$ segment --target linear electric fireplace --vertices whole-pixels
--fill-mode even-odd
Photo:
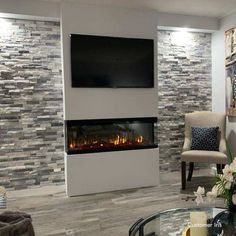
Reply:
[[[157,121],[157,118],[133,118],[107,119],[85,120],[69,120],[65,121],[65,130],[66,128],[65,136],[66,150],[67,154],[91,153],[94,152],[118,151],[125,150],[141,149],[150,148],[156,148],[157,146],[154,142],[154,125]]]

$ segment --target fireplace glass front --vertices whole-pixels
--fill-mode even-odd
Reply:
[[[67,154],[87,153],[96,152],[113,151],[128,150],[137,149],[152,148],[156,148],[157,146],[154,142],[154,125],[157,121],[157,118],[129,118],[125,119],[124,118],[120,119],[113,119],[91,120],[69,120],[65,121],[66,135],[65,134],[66,142],[66,150]]]

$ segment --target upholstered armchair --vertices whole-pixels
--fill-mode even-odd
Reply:
[[[191,181],[192,176],[194,167],[194,162],[197,163],[201,162],[202,163],[213,163],[217,165],[217,169],[218,173],[222,172],[222,167],[228,163],[225,135],[225,116],[224,114],[205,111],[201,112],[196,112],[190,113],[185,115],[185,136],[183,148],[183,151],[181,155],[181,161],[182,183],[182,189],[184,190],[186,187],[186,162],[190,163],[189,164],[189,168],[188,181]],[[191,150],[192,140],[192,127],[219,127],[218,138],[219,146],[219,150],[215,151],[201,150]]]

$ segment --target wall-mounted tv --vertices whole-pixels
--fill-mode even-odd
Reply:
[[[123,38],[119,37],[96,36],[72,34],[71,37],[71,69],[72,87],[85,87],[92,88],[96,87],[105,88],[150,88],[154,87],[154,43],[152,39]]]

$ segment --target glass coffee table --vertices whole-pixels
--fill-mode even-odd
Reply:
[[[205,212],[209,221],[207,223],[207,227],[211,227],[212,219],[221,212],[226,210],[222,208],[179,208],[177,209],[172,209],[165,211],[160,212],[150,216],[146,218],[140,218],[137,222],[133,224],[129,231],[129,236],[178,236],[189,235],[182,232],[190,225],[190,212],[199,212],[197,211]],[[213,234],[209,233],[209,235],[219,235],[217,234]]]

